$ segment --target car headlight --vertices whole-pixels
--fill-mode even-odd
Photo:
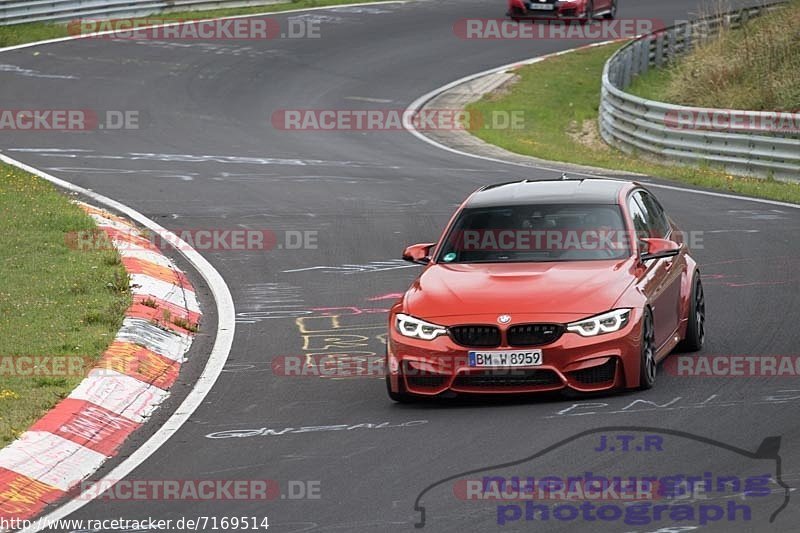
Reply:
[[[599,315],[568,324],[566,330],[577,333],[582,336],[587,337],[608,333],[616,332],[626,325],[630,317],[631,309],[619,309]]]
[[[447,334],[447,329],[443,326],[438,325],[426,322],[417,318],[403,314],[396,314],[395,325],[398,332],[405,336],[425,340],[432,340],[441,335]]]

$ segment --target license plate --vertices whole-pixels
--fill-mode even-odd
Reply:
[[[470,367],[515,367],[538,366],[543,364],[542,350],[532,350],[530,351],[507,351],[485,352],[472,351],[468,353]]]
[[[554,4],[543,4],[531,3],[529,7],[530,10],[536,10],[549,11],[554,10],[555,7]]]

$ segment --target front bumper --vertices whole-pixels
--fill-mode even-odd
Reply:
[[[538,2],[527,0],[510,0],[507,15],[515,19],[523,18],[528,19],[557,20],[583,20],[584,16],[584,7],[577,2],[562,1],[558,1],[553,4],[542,4]],[[553,9],[544,10],[533,8],[537,5],[553,5]]]
[[[524,348],[503,345],[492,348],[471,348],[458,345],[448,336],[441,336],[431,341],[413,339],[399,334],[391,325],[387,345],[387,365],[389,384],[393,391],[423,396],[436,396],[450,391],[458,393],[483,394],[531,393],[569,389],[580,392],[594,392],[638,386],[639,369],[641,357],[641,310],[633,309],[628,323],[618,332],[591,337],[582,337],[576,333],[566,332],[554,342],[533,348],[542,350],[543,364],[539,366],[504,368],[471,368],[468,363],[470,351],[528,350]],[[548,323],[537,316],[538,320],[520,320],[514,323]],[[474,320],[470,323],[492,323]]]

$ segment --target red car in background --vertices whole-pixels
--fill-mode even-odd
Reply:
[[[609,19],[614,19],[617,14],[617,0],[509,0],[507,15],[514,20],[529,19],[573,20],[586,22],[600,16]]]
[[[705,300],[698,268],[680,232],[652,193],[635,182],[598,179],[551,181],[522,181],[483,187],[471,195],[454,214],[439,242],[409,246],[402,257],[426,267],[390,312],[386,367],[388,395],[396,401],[458,393],[528,393],[566,389],[582,392],[653,387],[658,363],[680,344],[683,351],[699,351],[705,338]]]

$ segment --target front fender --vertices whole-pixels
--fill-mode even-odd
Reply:
[[[686,270],[681,281],[681,303],[680,308],[681,312],[681,316],[678,329],[678,334],[680,338],[685,338],[689,317],[690,308],[692,304],[691,298],[692,290],[696,277],[700,275],[700,272],[696,262],[693,258],[687,255],[686,258]]]

